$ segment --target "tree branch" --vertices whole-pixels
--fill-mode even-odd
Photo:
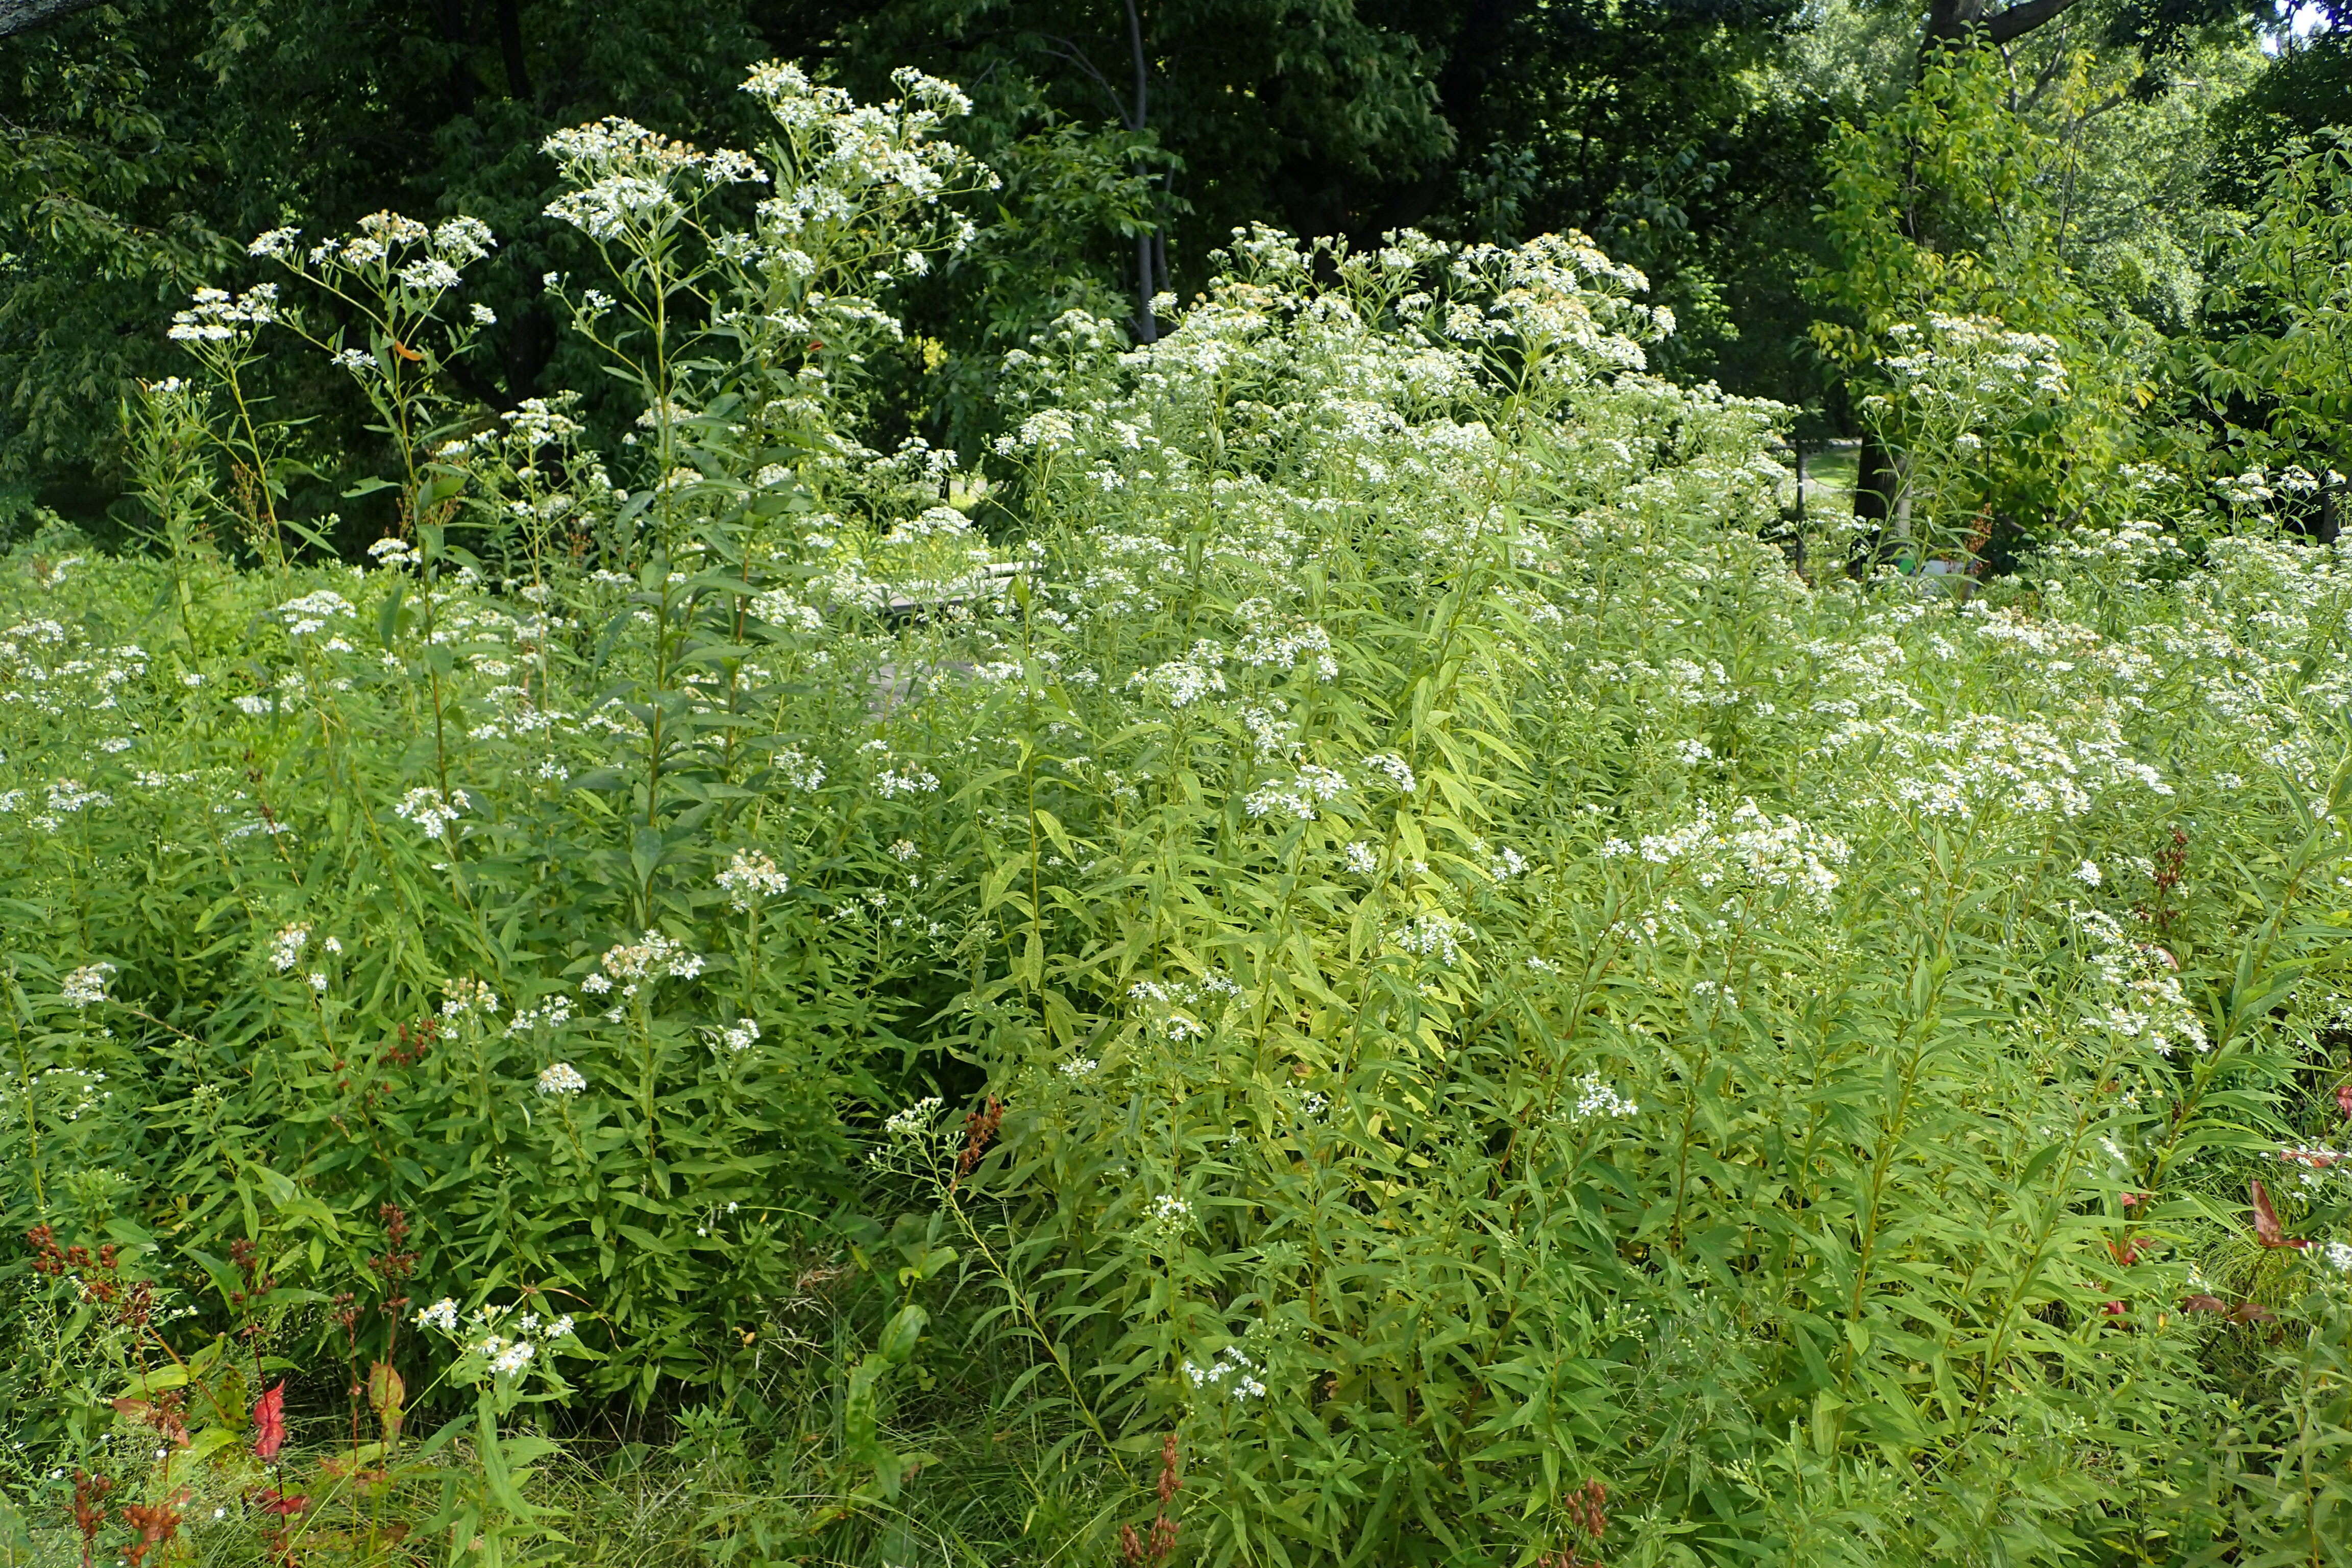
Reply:
[[[1986,15],[1983,0],[1933,0],[1929,7],[1924,45],[1930,51],[1937,46],[1968,42],[2001,46],[2039,27],[2071,9],[2077,0],[2022,0],[1995,14]]]
[[[0,0],[0,37],[29,30],[53,19],[99,5],[102,0]]]
[[[2077,0],[2024,0],[1985,20],[1983,24],[1989,41],[1996,45],[2004,44],[2039,26],[2063,14],[2075,5]]]

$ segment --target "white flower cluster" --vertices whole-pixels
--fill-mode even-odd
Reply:
[[[666,977],[689,979],[700,974],[706,962],[676,941],[659,932],[647,931],[639,942],[614,945],[600,957],[598,972],[591,973],[582,982],[582,990],[593,994],[608,994],[618,981],[622,996],[635,996],[642,984]]]
[[[2100,997],[2091,1013],[2091,1022],[2119,1038],[2142,1044],[2160,1056],[2168,1056],[2183,1043],[2201,1053],[2211,1044],[2199,1017],[2181,991],[2175,958],[2164,948],[2129,940],[2116,918],[2097,910],[2074,909],[2069,920],[2088,945],[2087,966],[2099,984]]]
[[[355,613],[352,605],[340,594],[321,589],[286,602],[278,606],[278,614],[287,622],[289,637],[299,637],[313,634],[324,628],[331,617],[351,618]]]
[[[1785,814],[1777,818],[1762,811],[1751,799],[1744,799],[1725,820],[1702,802],[1691,821],[1665,833],[1643,836],[1639,846],[1640,858],[1655,865],[1686,868],[1701,888],[1764,889],[1791,891],[1826,907],[1840,880],[1832,867],[1849,859],[1852,849],[1841,837],[1818,831]],[[1605,855],[1621,849],[1622,840],[1602,847]]]
[[[822,632],[824,624],[822,612],[803,602],[788,590],[777,588],[763,592],[751,599],[750,607],[751,615],[771,625],[813,636]]]
[[[929,771],[909,763],[886,769],[876,775],[875,784],[876,792],[887,799],[937,792],[940,786],[939,778]]]
[[[537,1007],[518,1010],[507,1026],[505,1035],[509,1037],[521,1037],[544,1029],[551,1032],[567,1025],[573,1017],[573,1004],[568,995],[557,994]]]
[[[575,187],[545,206],[545,213],[604,242],[616,239],[632,231],[643,235],[656,233],[686,213],[688,202],[703,190],[743,183],[766,183],[769,175],[745,154],[725,150],[707,153],[616,115],[602,121],[553,132],[541,144]]]
[[[1213,644],[1199,644],[1191,657],[1167,661],[1149,671],[1139,671],[1129,678],[1129,686],[1144,689],[1174,710],[1182,710],[1210,693],[1223,694],[1228,689],[1224,676],[1219,667],[1223,654]]]
[[[760,900],[787,893],[791,885],[788,876],[780,870],[771,858],[761,851],[737,849],[728,866],[719,872],[715,879],[719,889],[729,893],[730,907],[737,912],[750,912]]]
[[[1449,968],[1459,963],[1462,945],[1475,935],[1465,923],[1441,912],[1423,910],[1404,926],[1389,933],[1391,943],[1405,952],[1433,959]]]
[[[147,672],[147,659],[142,648],[135,645],[102,647],[75,647],[72,635],[57,620],[42,618],[21,622],[0,630],[0,711],[18,703],[52,717],[120,710],[121,690]]]
[[[116,966],[110,963],[100,962],[75,969],[66,975],[60,985],[60,996],[66,1003],[78,1008],[84,1008],[108,1001],[107,987],[110,976],[116,972]]]
[[[540,1346],[573,1335],[575,1323],[570,1313],[543,1323],[536,1312],[522,1311],[517,1319],[512,1339],[496,1331],[520,1303],[501,1307],[486,1305],[471,1313],[471,1321],[485,1332],[467,1349],[480,1359],[493,1376],[509,1376],[520,1373],[532,1361]]]
[[[1236,1347],[1229,1346],[1223,1350],[1204,1366],[1187,1360],[1182,1364],[1182,1373],[1195,1390],[1219,1390],[1228,1387],[1236,1397],[1252,1398],[1265,1396],[1266,1390],[1257,1374],[1261,1369]]]
[[[1622,1096],[1597,1074],[1586,1074],[1575,1080],[1578,1097],[1570,1113],[1572,1119],[1580,1121],[1596,1118],[1629,1118],[1638,1113],[1638,1106],[1631,1100]]]
[[[569,1096],[584,1091],[588,1086],[585,1077],[570,1063],[559,1061],[541,1070],[536,1080],[537,1090],[541,1095]]]
[[[928,1132],[943,1102],[940,1097],[932,1096],[922,1099],[893,1114],[885,1121],[883,1130],[886,1135],[895,1140],[908,1141],[919,1138]]]
[[[1244,798],[1244,810],[1254,820],[1273,816],[1288,816],[1303,822],[1317,821],[1318,804],[1331,801],[1349,789],[1348,780],[1338,771],[1314,764],[1302,765],[1292,779],[1266,782]]]
[[[402,819],[415,823],[429,839],[439,837],[463,813],[462,799],[450,797],[436,787],[423,786],[408,791],[394,807],[394,815]]]
[[[2089,811],[2098,794],[2109,787],[2134,784],[2159,796],[2173,793],[2155,769],[2129,756],[2110,716],[2088,713],[2077,721],[2071,737],[2041,718],[2013,719],[1992,713],[1969,713],[1941,729],[1926,728],[1910,720],[1850,721],[1823,742],[1832,754],[1870,745],[1873,766],[1885,774],[1885,803],[1928,818],[1974,819],[1990,816],[2078,817]]]
[[[1930,312],[1924,322],[1897,323],[1887,333],[1903,349],[1881,360],[1881,367],[1901,385],[1904,395],[1927,404],[1968,404],[2014,396],[2057,397],[2068,391],[2068,375],[2057,340],[2046,334],[2010,331],[1998,318]]]
[[[175,313],[167,335],[172,340],[185,342],[218,342],[236,341],[249,337],[254,328],[278,321],[277,284],[262,283],[235,298],[218,288],[205,287],[194,291],[190,307]]]
[[[803,752],[796,747],[787,746],[776,751],[771,762],[778,780],[793,788],[805,792],[814,792],[823,784],[826,776],[824,763]]]
[[[290,923],[279,931],[273,940],[268,957],[274,969],[281,973],[290,971],[298,962],[310,936],[310,929],[307,924]]]
[[[1204,1020],[1211,1011],[1241,996],[1241,988],[1225,974],[1213,972],[1194,980],[1179,978],[1137,980],[1129,984],[1129,998],[1144,1005],[1152,1030],[1162,1037],[1176,1042],[1202,1037],[1207,1031]]]
[[[462,977],[449,983],[441,1009],[441,1016],[455,1019],[475,1014],[489,1016],[498,1014],[501,1000],[489,985],[477,978]]]

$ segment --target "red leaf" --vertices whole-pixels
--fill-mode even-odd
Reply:
[[[254,1452],[264,1463],[275,1460],[287,1435],[283,1415],[283,1385],[282,1382],[259,1396],[253,1412],[255,1429]]]
[[[2125,1303],[2119,1300],[2110,1300],[2105,1302],[2102,1309],[2105,1315],[2111,1316],[2123,1316],[2126,1311]]]
[[[2200,1293],[2189,1296],[2181,1301],[2181,1310],[2185,1312],[2227,1312],[2227,1304],[2217,1296]]]
[[[2243,1323],[2272,1319],[2274,1315],[2270,1310],[2252,1301],[2246,1301],[2231,1310],[2230,1316],[2233,1321]]]
[[[264,1493],[259,1501],[260,1511],[286,1517],[303,1512],[310,1506],[306,1494],[289,1496],[273,1489]]]
[[[2347,1117],[2352,1118],[2352,1081],[2337,1087],[2335,1097],[2339,1107]]]
[[[2267,1248],[2301,1248],[2309,1246],[2308,1241],[2286,1237],[2268,1194],[2259,1179],[2252,1179],[2250,1184],[2254,1228],[2259,1244]]]

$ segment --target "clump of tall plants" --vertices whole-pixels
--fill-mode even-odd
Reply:
[[[1780,409],[1649,374],[1643,279],[1572,236],[1507,249],[1398,236],[1374,250],[1253,230],[1155,343],[1073,311],[1004,360],[1005,435],[983,453],[876,443],[860,382],[895,280],[955,263],[987,174],[940,137],[961,100],[928,78],[866,107],[775,65],[751,77],[779,130],[761,156],[705,152],[611,120],[550,141],[564,187],[548,210],[603,247],[607,276],[548,281],[644,406],[620,447],[598,454],[567,400],[490,414],[452,391],[484,229],[383,216],[324,241],[276,230],[253,247],[281,276],[198,299],[178,325],[193,370],[130,406],[155,550],[115,559],[45,539],[0,578],[0,949],[9,1023],[0,1202],[27,1248],[0,1401],[25,1446],[0,1485],[51,1549],[449,1561],[1625,1563],[2339,1561],[2347,1531],[2352,1023],[2337,981],[2351,791],[2337,715],[2352,568],[2245,512],[2207,516],[2193,561],[2126,515],[1969,600],[1799,575],[1777,550]],[[299,426],[242,394],[253,355],[320,353],[360,383],[394,453],[384,539],[347,564],[290,506]],[[166,1352],[211,1413],[158,1427]]]

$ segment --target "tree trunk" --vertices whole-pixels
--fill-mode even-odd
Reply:
[[[497,19],[499,42],[510,98],[527,102],[532,96],[520,18],[520,0],[499,0]]]
[[[1138,0],[1125,0],[1133,77],[1130,129],[1139,133],[1148,127],[1149,64],[1144,44]],[[1147,232],[1137,237],[1139,305],[1137,321],[1139,340],[1148,343],[1157,341],[1157,326],[1151,301],[1155,293],[1153,234]]]
[[[1866,526],[1857,531],[1848,563],[1849,574],[1858,578],[1866,575],[1885,553],[1888,525],[1895,514],[1899,479],[1892,453],[1872,435],[1864,434],[1860,441],[1853,503],[1853,516]]]

